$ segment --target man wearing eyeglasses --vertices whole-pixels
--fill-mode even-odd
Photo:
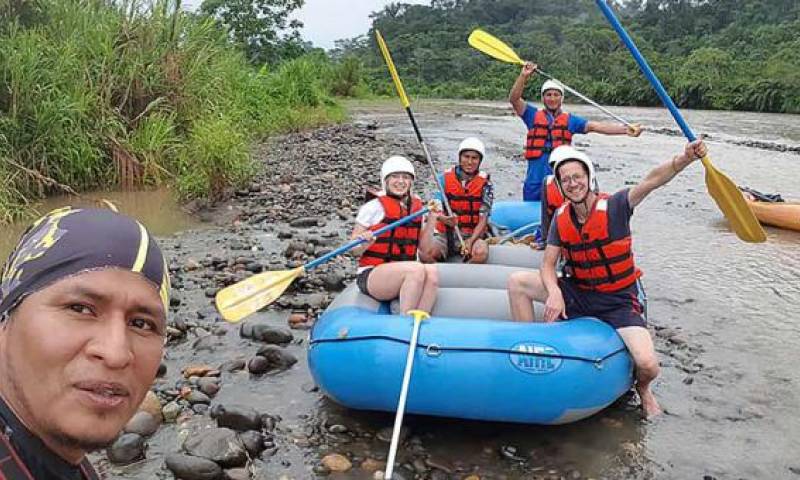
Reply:
[[[508,289],[512,315],[515,321],[534,321],[533,300],[545,303],[544,322],[577,317],[595,317],[609,324],[617,330],[633,359],[636,369],[636,387],[645,416],[649,418],[661,414],[661,409],[649,386],[660,370],[652,339],[647,328],[643,302],[643,292],[639,283],[642,273],[634,264],[630,220],[636,206],[651,192],[667,183],[692,162],[706,154],[706,146],[700,140],[687,144],[683,152],[650,171],[643,181],[629,189],[623,189],[611,195],[594,191],[594,167],[586,154],[570,146],[560,146],[552,152],[556,160],[554,168],[558,188],[567,200],[557,211],[550,229],[540,271],[516,272],[509,277]],[[560,256],[565,262],[566,278],[558,278],[555,268]]]

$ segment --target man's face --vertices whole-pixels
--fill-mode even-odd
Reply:
[[[542,96],[543,102],[548,110],[557,110],[561,108],[563,96],[560,91],[553,89],[549,89],[551,90],[546,90]]]
[[[54,451],[68,460],[80,459],[83,452],[101,447],[113,441],[142,401],[154,379],[161,359],[165,326],[165,311],[156,288],[139,274],[118,269],[85,272],[63,279],[27,297],[13,312],[10,319],[0,326],[0,391],[26,426]]]
[[[588,185],[589,180],[584,167],[580,161],[569,161],[559,166],[557,174],[563,190],[567,199],[574,203],[581,203],[585,198],[589,191]]]
[[[473,175],[477,173],[481,160],[481,156],[477,151],[471,150],[465,150],[460,153],[459,159],[459,166],[465,173],[469,175]]]

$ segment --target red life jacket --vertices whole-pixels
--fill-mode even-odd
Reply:
[[[545,181],[545,194],[546,210],[549,217],[552,218],[556,211],[565,201],[565,199],[558,187],[554,175],[549,175]]]
[[[5,432],[6,425],[0,419],[0,480],[36,480],[15,450]],[[79,465],[84,480],[100,480],[99,476],[91,465],[89,461],[84,457]]]
[[[467,236],[472,234],[480,220],[480,209],[482,204],[483,190],[489,179],[489,175],[483,171],[479,172],[463,186],[456,173],[454,167],[444,173],[444,191],[454,215],[456,215],[460,231]],[[443,223],[437,222],[437,231],[444,233],[448,228]]]
[[[558,147],[563,144],[567,145],[571,144],[572,134],[568,128],[569,114],[563,112],[556,116],[552,124],[549,123],[545,109],[540,109],[535,113],[533,125],[528,131],[526,143],[525,154],[525,159],[536,159]],[[548,140],[550,141],[550,146],[545,146]]]
[[[363,252],[358,262],[359,266],[374,266],[393,261],[413,261],[417,259],[416,255],[421,231],[422,221],[420,216],[408,223],[378,236],[373,244]],[[375,231],[389,224],[418,211],[423,208],[422,200],[416,196],[412,196],[410,200],[410,211],[407,204],[403,205],[398,199],[382,194],[377,197],[384,210],[384,218],[376,225],[369,227],[370,230]]]
[[[634,264],[632,248],[632,239],[630,235],[621,239],[613,240],[609,237],[608,194],[599,194],[585,223],[579,230],[574,223],[571,213],[572,205],[568,202],[558,209],[556,216],[556,224],[561,242],[561,254],[572,274],[572,279],[579,288],[608,293],[618,291],[634,283],[643,274]]]

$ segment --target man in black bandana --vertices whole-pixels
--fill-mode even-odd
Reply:
[[[169,292],[168,272],[160,249],[144,227],[132,219],[109,210],[64,208],[49,213],[28,229],[9,258],[0,277],[0,480],[33,479],[88,480],[98,478],[84,454],[110,444],[135,412],[152,383],[161,360]]]

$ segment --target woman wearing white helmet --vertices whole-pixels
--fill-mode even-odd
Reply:
[[[443,217],[437,226],[436,242],[431,250],[422,250],[420,258],[426,262],[444,261],[451,255],[458,253],[459,247],[454,230],[456,223],[464,239],[465,246],[463,254],[472,263],[485,263],[488,257],[488,245],[484,239],[488,230],[488,220],[493,201],[493,188],[488,173],[479,169],[485,157],[485,147],[482,141],[474,137],[468,137],[461,142],[458,149],[457,165],[443,173],[438,180],[441,184],[453,213],[453,217]]]
[[[637,123],[629,126],[606,122],[588,121],[581,117],[563,112],[562,107],[564,87],[555,80],[547,80],[541,87],[541,97],[544,108],[540,109],[525,100],[522,96],[525,85],[530,76],[536,72],[536,64],[527,62],[523,67],[510,92],[509,100],[516,113],[521,117],[528,130],[525,145],[524,156],[528,163],[527,173],[523,188],[523,199],[527,201],[538,201],[541,196],[540,190],[545,176],[552,173],[547,161],[551,151],[560,145],[570,145],[574,134],[584,134],[593,132],[612,135],[628,135],[634,137],[640,136],[641,128]]]
[[[381,167],[381,181],[383,189],[376,197],[362,206],[357,215],[351,238],[363,238],[367,242],[353,251],[354,255],[359,255],[357,285],[362,293],[380,301],[388,301],[399,297],[401,312],[417,309],[430,313],[435,302],[438,282],[438,273],[434,265],[425,265],[416,260],[419,248],[430,248],[435,224],[440,216],[438,212],[431,212],[424,223],[420,218],[375,237],[373,231],[422,209],[424,205],[421,199],[412,192],[415,170],[410,161],[403,156],[393,156],[386,160]]]
[[[559,188],[568,201],[558,209],[549,233],[540,272],[515,272],[509,278],[508,289],[512,315],[516,321],[534,321],[533,301],[543,302],[545,306],[544,320],[548,322],[575,317],[595,317],[614,327],[626,345],[636,367],[636,386],[644,413],[648,417],[659,414],[661,409],[649,386],[659,373],[659,364],[647,326],[644,294],[639,281],[642,273],[634,262],[630,221],[635,207],[654,190],[667,183],[691,163],[706,154],[706,148],[700,140],[686,145],[682,153],[654,168],[640,183],[612,194],[595,193],[593,187],[594,169],[587,155],[575,149],[556,150],[558,157],[554,167]],[[559,257],[564,261],[568,276],[559,279],[555,272]]]

